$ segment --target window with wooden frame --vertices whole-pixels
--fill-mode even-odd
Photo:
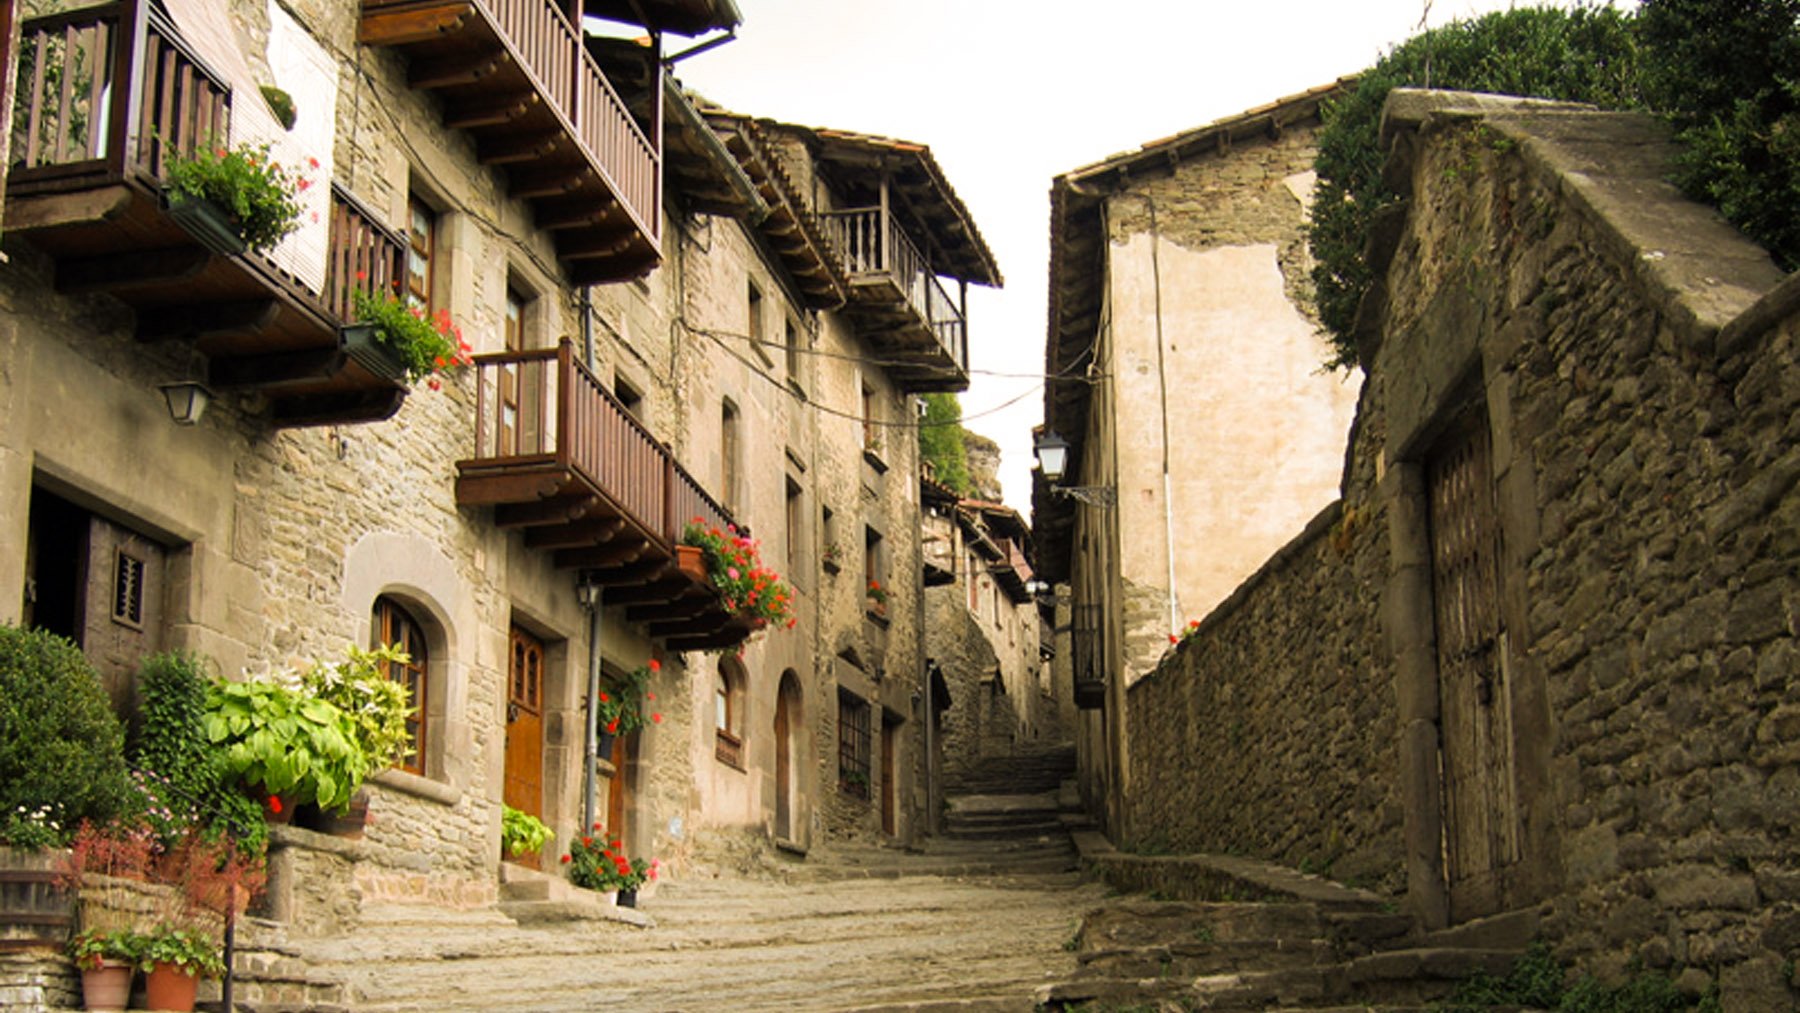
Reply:
[[[871,707],[866,701],[840,687],[838,725],[839,751],[838,759],[839,789],[845,793],[866,801],[871,798]]]
[[[802,388],[800,345],[800,329],[797,323],[791,318],[785,321],[784,343],[787,377],[794,386]]]
[[[888,599],[892,589],[888,587],[883,536],[872,527],[865,527],[865,571],[864,575],[868,611],[880,615],[886,615]]]
[[[423,627],[402,605],[384,595],[375,601],[372,618],[372,636],[375,646],[392,645],[399,647],[409,657],[406,662],[385,662],[381,665],[384,676],[405,685],[412,710],[407,720],[408,747],[397,767],[423,777],[429,732],[427,720],[429,651]]]
[[[767,348],[764,318],[765,314],[765,301],[761,289],[752,281],[747,283],[747,308],[746,331],[752,351],[767,366],[773,366],[773,361]]]
[[[430,310],[433,304],[434,272],[438,240],[438,216],[436,210],[415,194],[409,201],[409,223],[405,298],[410,304]]]
[[[787,567],[790,583],[805,572],[803,562],[805,557],[804,548],[806,544],[804,526],[805,515],[803,490],[793,477],[785,476],[785,531],[787,555]]]
[[[744,769],[742,727],[742,712],[745,682],[745,673],[734,658],[723,658],[719,663],[714,683],[715,758],[721,762],[740,770]]]
[[[720,457],[721,463],[719,496],[722,503],[730,509],[740,505],[737,500],[740,465],[740,414],[736,405],[729,399],[723,399],[721,406],[720,443]]]
[[[881,449],[880,428],[876,413],[876,395],[871,387],[865,383],[860,386],[860,406],[863,428],[864,450],[877,451]]]

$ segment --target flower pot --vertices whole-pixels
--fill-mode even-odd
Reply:
[[[183,191],[171,190],[164,191],[164,203],[168,214],[202,245],[216,253],[228,256],[243,254],[247,247],[227,213],[211,201],[191,195]]]
[[[638,893],[637,889],[622,889],[618,891],[617,900],[617,906],[628,908],[636,908],[637,905]]]
[[[290,796],[273,796],[262,793],[259,798],[264,814],[266,822],[273,825],[286,825],[292,823],[297,804]]]
[[[610,760],[610,758],[616,735],[603,730],[598,733],[597,748],[598,757],[602,760]]]
[[[377,377],[397,383],[404,383],[406,375],[406,365],[394,351],[377,339],[378,327],[370,323],[346,324],[340,328],[340,338],[343,349],[352,360]]]
[[[198,973],[191,973],[182,965],[159,962],[147,973],[145,999],[147,1007],[152,1010],[179,1011],[192,1011],[195,1007],[199,978]]]
[[[99,967],[83,969],[81,973],[84,1003],[87,1010],[123,1010],[127,1007],[133,975],[133,965],[129,962],[107,959],[103,959]]]
[[[683,574],[698,582],[706,582],[708,578],[702,550],[697,546],[679,545],[675,547],[677,565]]]
[[[299,807],[299,812],[294,821],[304,828],[335,836],[351,839],[362,839],[366,824],[370,799],[366,789],[359,789],[351,798],[346,809],[341,813],[327,811],[311,804]]]

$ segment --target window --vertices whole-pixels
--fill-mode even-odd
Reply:
[[[764,322],[765,311],[763,293],[753,281],[747,284],[747,327],[746,331],[752,351],[767,366],[773,367],[773,361],[768,350]]]
[[[881,445],[879,428],[876,416],[876,399],[874,390],[865,383],[861,387],[861,416],[863,424],[864,449],[879,451]]]
[[[715,756],[717,760],[737,769],[743,770],[742,709],[746,679],[744,671],[736,659],[727,657],[720,660],[714,683]]]
[[[786,360],[787,377],[797,385],[801,382],[800,346],[799,329],[795,321],[788,319],[785,325],[784,343]]]
[[[408,747],[398,766],[403,770],[423,776],[428,732],[426,715],[428,711],[427,674],[429,663],[428,648],[423,628],[398,602],[384,596],[376,600],[372,620],[374,646],[396,645],[408,655],[407,663],[383,663],[384,675],[406,686],[413,710],[407,721]]]
[[[504,331],[505,350],[511,352],[522,351],[525,347],[525,319],[526,305],[529,300],[509,285],[506,292],[503,327]]]
[[[885,615],[888,596],[891,590],[887,585],[882,535],[873,528],[865,528],[865,585],[868,597],[868,610]]]
[[[406,281],[406,299],[413,305],[429,308],[433,302],[434,269],[437,241],[437,213],[416,195],[409,200],[409,224]]]
[[[786,499],[785,528],[787,555],[787,565],[790,579],[803,571],[804,526],[803,496],[801,487],[791,476],[785,479]]]
[[[614,373],[613,394],[624,410],[638,420],[642,422],[642,394],[636,389],[620,374]]]
[[[839,787],[844,793],[866,800],[870,799],[871,750],[871,709],[868,703],[855,695],[840,688],[838,732],[839,742]]]
[[[135,629],[142,629],[143,619],[145,561],[120,549],[116,554],[112,617],[114,621]]]
[[[721,409],[720,452],[721,458],[720,487],[719,492],[721,501],[729,508],[737,506],[737,489],[739,477],[739,412],[732,400],[724,399]]]

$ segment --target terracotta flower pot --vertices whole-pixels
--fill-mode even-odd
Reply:
[[[107,959],[103,959],[99,967],[81,970],[85,1009],[92,1011],[124,1010],[127,1006],[133,977],[133,965],[127,962]]]
[[[680,570],[692,579],[698,582],[705,582],[708,578],[702,551],[698,546],[679,545],[675,547],[677,564]]]
[[[146,976],[146,1004],[150,1010],[176,1011],[182,1013],[193,1010],[196,1002],[199,975],[190,973],[180,965],[158,962]]]

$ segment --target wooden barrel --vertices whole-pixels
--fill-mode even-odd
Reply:
[[[65,945],[74,921],[74,904],[69,892],[58,885],[56,867],[62,852],[35,852],[0,846],[0,952],[12,952],[41,947],[60,949]]]

